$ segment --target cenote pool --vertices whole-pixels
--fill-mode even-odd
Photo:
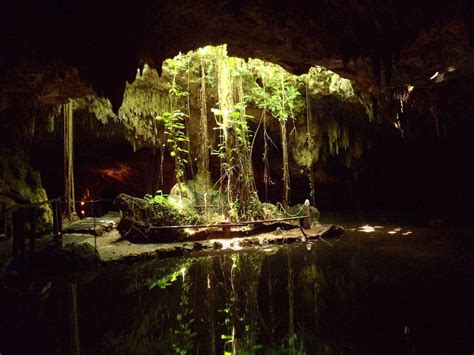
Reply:
[[[174,353],[213,354],[233,353],[240,354],[471,354],[473,350],[473,264],[471,235],[466,232],[392,226],[369,226],[351,229],[350,225],[345,235],[328,243],[319,241],[307,244],[193,255],[188,257],[101,268],[97,275],[75,281],[55,281],[48,283],[32,308],[16,310],[17,314],[26,314],[24,322],[12,322],[3,332],[4,343],[2,353],[60,354],[69,353],[98,354],[170,354]]]

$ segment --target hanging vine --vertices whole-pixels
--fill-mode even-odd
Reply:
[[[64,195],[66,207],[65,212],[66,218],[71,219],[76,214],[75,203],[74,164],[74,132],[73,111],[73,107],[71,101],[63,105],[64,131],[64,184],[65,182],[64,191]]]
[[[288,141],[286,125],[287,119],[288,118],[285,109],[285,89],[284,82],[283,73],[281,73],[280,102],[281,108],[280,113],[277,117],[279,121],[280,125],[281,133],[282,157],[283,161],[283,200],[282,202],[285,209],[287,209],[289,205],[290,181],[289,169],[288,154]]]
[[[166,142],[170,150],[170,156],[174,159],[175,165],[175,176],[180,198],[182,197],[181,184],[184,178],[185,165],[189,162],[182,156],[187,154],[187,147],[189,140],[185,132],[185,127],[184,122],[186,115],[177,109],[176,111],[170,112],[165,112],[161,115],[157,117],[157,121],[163,122],[165,129]]]
[[[249,130],[247,120],[250,116],[246,114],[246,108],[243,85],[242,73],[237,69],[238,74],[234,77],[234,82],[236,98],[237,103],[231,115],[233,120],[234,130],[236,137],[236,150],[238,162],[238,168],[239,172],[238,177],[240,188],[239,198],[241,203],[240,210],[242,217],[247,218],[253,218],[258,214],[260,205],[255,184],[251,152]],[[240,68],[242,63],[239,62],[235,64]]]
[[[309,93],[309,75],[305,75],[305,87],[306,109],[306,134],[305,145],[306,149],[310,152],[315,149],[315,143],[311,133],[311,129],[312,125],[311,124],[312,118],[311,99]],[[315,184],[314,175],[313,171],[314,163],[313,159],[311,159],[309,166],[306,167],[307,171],[310,190],[310,199],[313,206],[316,204],[315,193]]]
[[[234,195],[234,188],[236,179],[235,168],[235,154],[234,150],[235,144],[235,138],[232,121],[230,115],[234,107],[232,87],[232,78],[229,67],[226,46],[222,46],[217,48],[216,57],[216,62],[218,79],[217,82],[219,105],[219,109],[213,109],[220,134],[220,140],[217,153],[220,159],[221,163],[220,192],[222,197],[225,190],[226,201],[229,208],[226,210],[222,204],[223,213],[231,218],[236,218],[238,209],[237,202]]]
[[[210,182],[209,169],[209,153],[208,130],[207,103],[206,88],[206,84],[205,61],[201,55],[200,64],[201,69],[200,88],[200,133],[201,147],[199,165],[199,170],[204,177],[206,188]]]
[[[300,112],[304,106],[304,101],[300,99],[299,84],[296,78],[287,73],[280,67],[275,68],[265,63],[263,63],[267,70],[271,70],[272,75],[270,76],[264,87],[256,84],[252,89],[252,93],[253,99],[259,108],[264,110],[268,109],[271,113],[278,121],[280,129],[282,153],[283,189],[282,203],[285,209],[288,207],[290,200],[290,179],[289,168],[288,145],[287,120],[290,118],[294,120],[295,113]],[[260,72],[261,63],[257,69],[257,73]]]

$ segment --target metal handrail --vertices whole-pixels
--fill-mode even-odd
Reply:
[[[34,208],[39,207],[46,204],[51,204],[57,202],[61,202],[61,197],[53,199],[45,200],[35,203],[20,204],[16,204],[7,208],[3,214],[7,214],[15,211],[19,209],[30,208]]]
[[[215,228],[230,227],[234,227],[248,225],[256,224],[273,223],[286,221],[293,220],[298,220],[308,218],[311,216],[304,215],[306,216],[290,217],[275,219],[263,220],[251,221],[247,221],[228,223],[209,224],[189,225],[160,226],[155,226],[151,225],[147,228],[147,232],[151,230],[172,229],[184,229],[191,228],[195,229],[202,228],[210,228],[217,227]]]

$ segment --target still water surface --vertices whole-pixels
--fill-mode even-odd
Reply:
[[[198,254],[188,257],[104,268],[94,278],[76,283],[55,282],[41,306],[35,321],[34,353],[133,354],[166,354],[177,353],[210,354],[236,353],[297,354],[470,354],[474,351],[473,302],[473,251],[469,236],[455,231],[436,231],[426,228],[367,226],[349,231],[330,245],[321,241],[299,245],[272,247],[215,254]]]

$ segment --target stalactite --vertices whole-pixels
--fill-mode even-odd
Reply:
[[[327,130],[329,151],[331,155],[337,155],[339,152],[339,145],[340,129],[339,122],[336,120],[331,118],[328,124]]]

